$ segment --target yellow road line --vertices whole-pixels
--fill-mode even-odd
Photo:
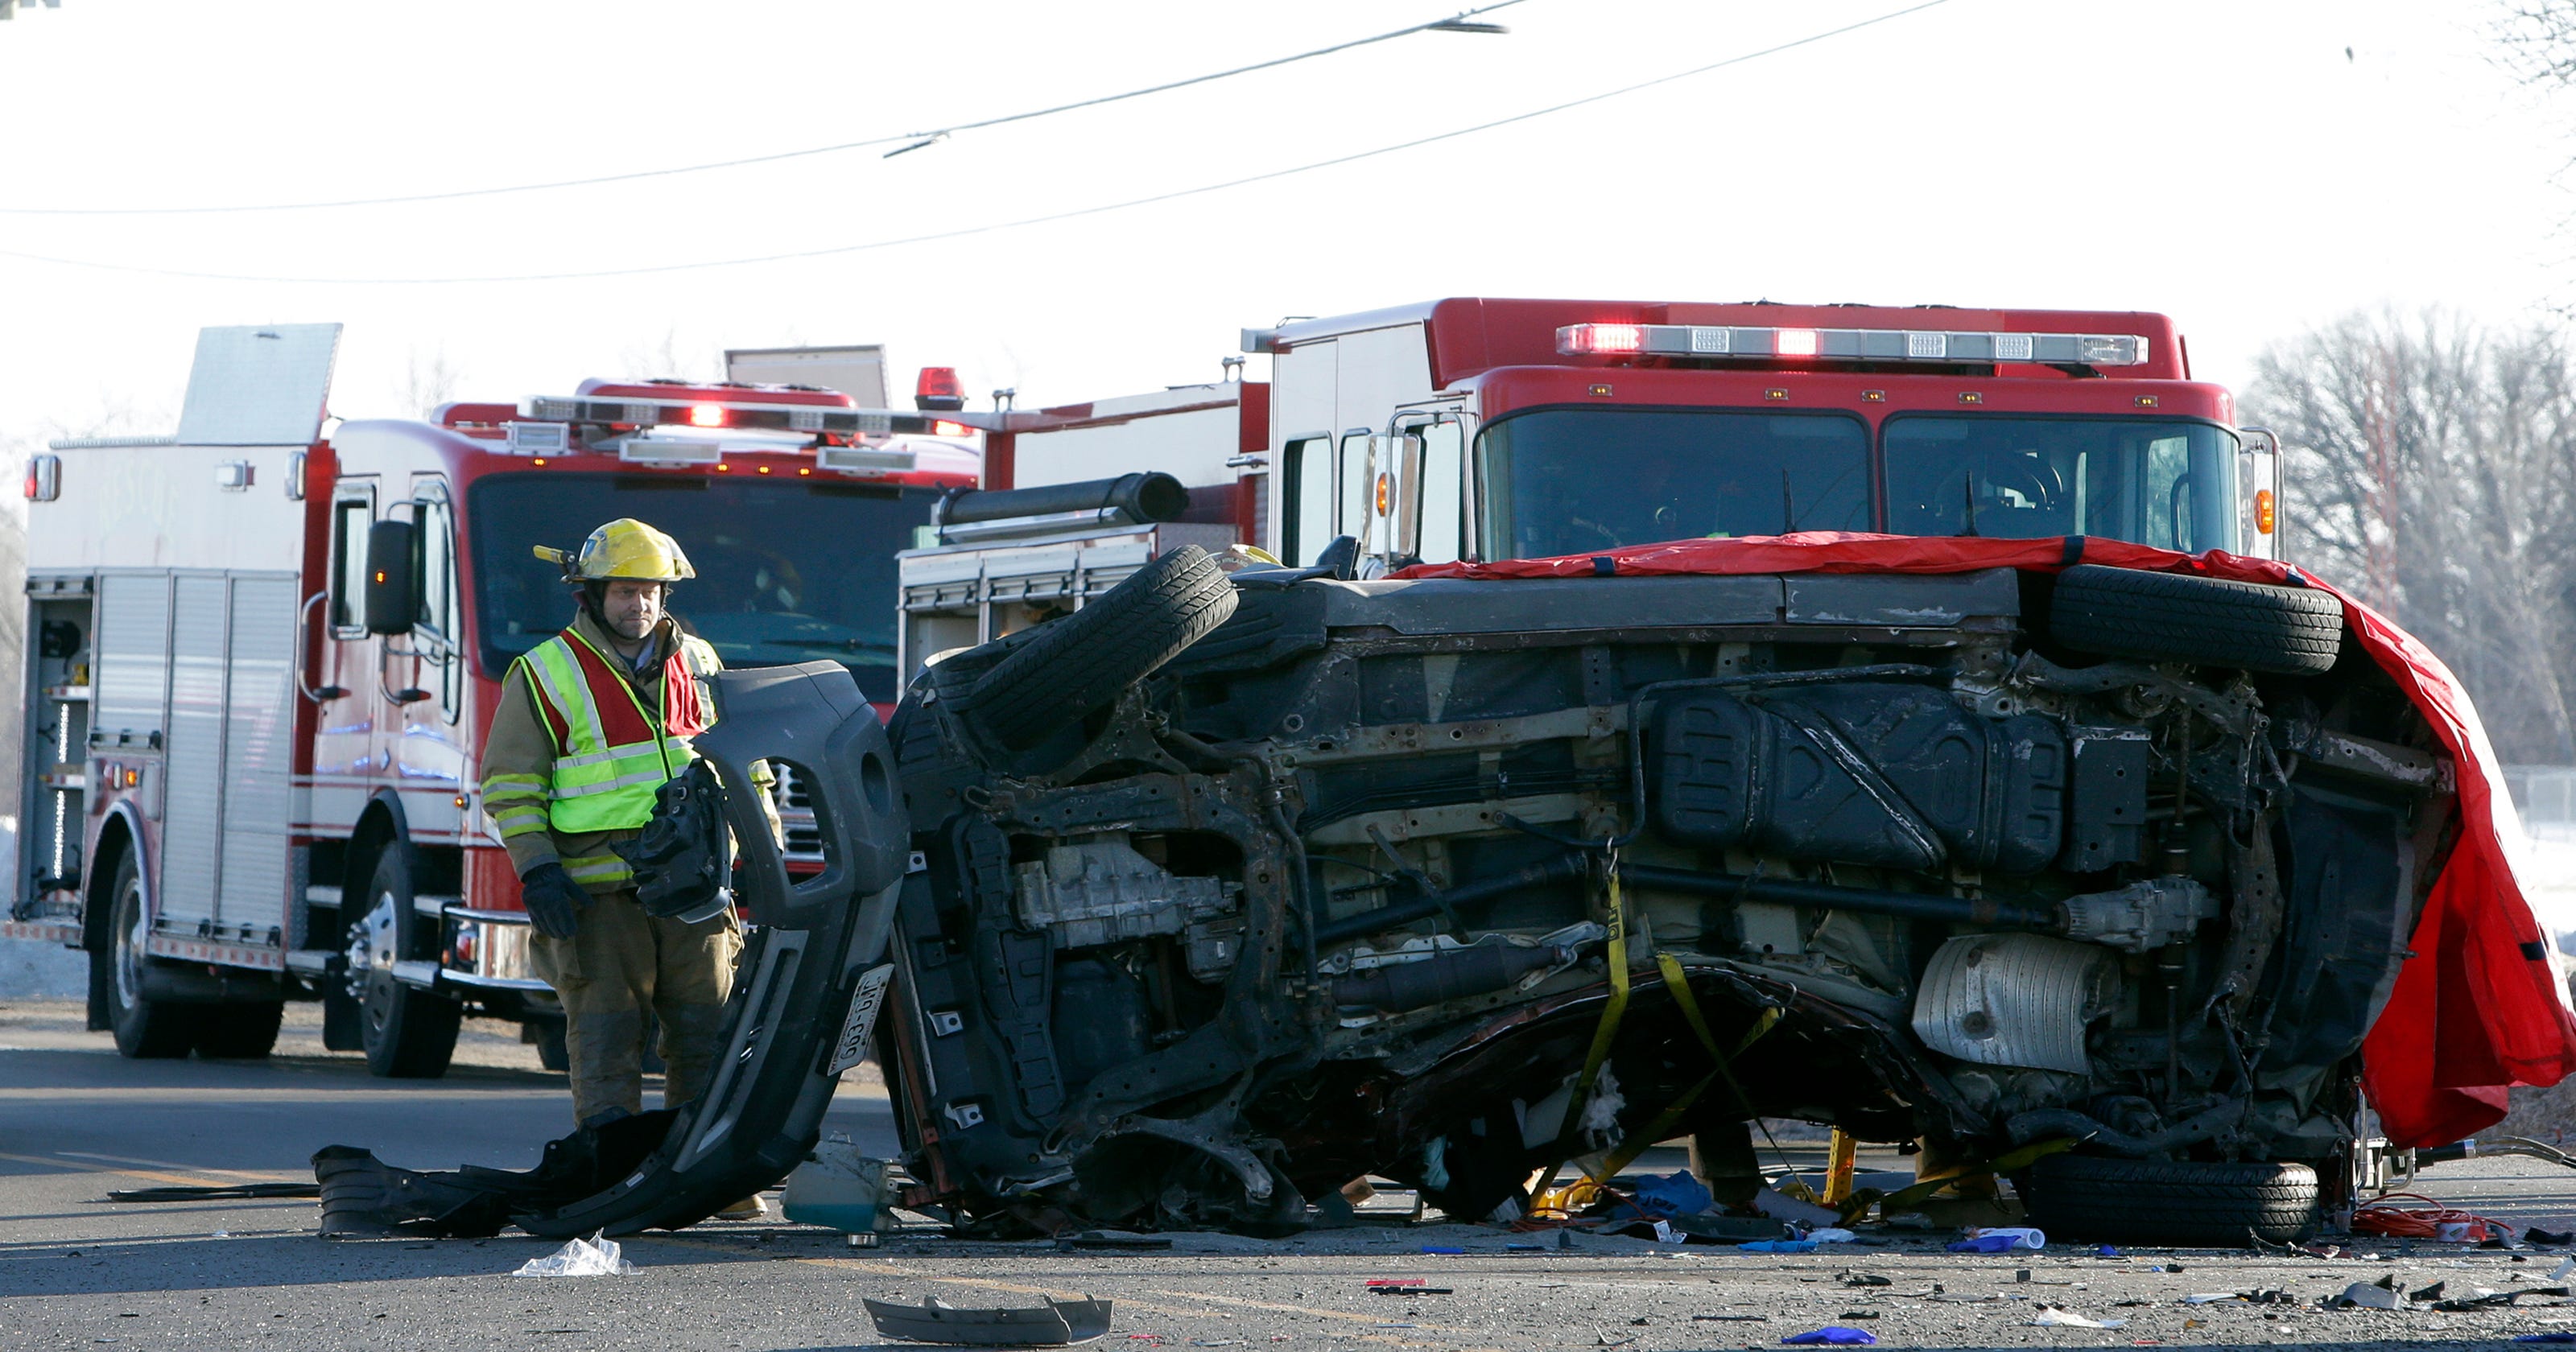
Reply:
[[[43,1166],[69,1172],[89,1174],[110,1174],[141,1179],[176,1186],[230,1186],[223,1182],[202,1177],[192,1177],[132,1168],[110,1168],[59,1158],[0,1153],[0,1160]]]
[[[257,1183],[302,1180],[302,1171],[245,1171],[221,1169],[175,1162],[108,1155],[90,1152],[61,1151],[55,1153],[60,1156],[119,1164],[140,1165],[159,1169],[188,1170],[247,1183]]]
[[[1165,1290],[1150,1290],[1149,1294],[1171,1296],[1239,1307],[1304,1314],[1323,1318],[1376,1325],[1392,1322],[1383,1316],[1208,1294]],[[1435,1324],[1417,1323],[1413,1327],[1430,1332],[1465,1333],[1473,1331]]]

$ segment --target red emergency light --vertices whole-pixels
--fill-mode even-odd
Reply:
[[[1817,356],[1820,348],[1819,333],[1811,329],[1780,329],[1775,332],[1775,353],[1784,357],[1812,357]]]
[[[1595,324],[1568,325],[1559,330],[1559,352],[1566,355],[1621,355],[1638,353],[1643,349],[1645,338],[1643,326],[1633,324]]]
[[[925,411],[958,411],[964,408],[965,399],[962,384],[954,368],[926,367],[920,370],[916,384],[915,403],[917,409]]]
[[[695,404],[690,407],[688,415],[688,425],[703,428],[721,428],[727,424],[727,411],[724,406],[717,404]]]

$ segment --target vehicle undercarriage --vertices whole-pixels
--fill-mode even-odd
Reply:
[[[1723,1131],[1754,1117],[1806,1119],[1968,1162],[2060,1137],[2103,1159],[2309,1162],[2333,1185],[2360,1127],[2356,1049],[2389,988],[2456,815],[2428,729],[2343,632],[2340,608],[2324,593],[2096,567],[2040,572],[1357,582],[1323,569],[1235,572],[1183,549],[1078,612],[938,662],[920,677],[889,729],[923,870],[908,878],[895,918],[894,992],[876,1032],[917,1186],[909,1199],[990,1231],[1051,1231],[1073,1223],[1290,1229],[1353,1178],[1396,1178],[1458,1218],[1519,1215],[1533,1171],[1653,1135]]]

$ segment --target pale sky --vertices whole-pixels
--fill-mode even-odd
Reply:
[[[593,280],[396,285],[191,280],[0,258],[0,439],[76,430],[170,431],[200,325],[344,321],[336,414],[404,414],[413,373],[444,363],[462,397],[514,400],[597,376],[711,373],[724,346],[884,342],[903,398],[915,366],[958,365],[971,392],[1016,385],[1024,408],[1216,378],[1242,327],[1459,294],[2159,309],[2181,320],[2200,376],[2240,385],[2263,344],[2360,307],[2445,305],[2500,323],[2541,318],[2576,295],[2576,98],[2535,95],[2493,64],[2490,2],[2089,4],[1955,0],[1856,32],[1576,110],[1313,173],[1082,219],[801,261]],[[640,170],[937,127],[1213,71],[1441,17],[1462,0],[1064,3],[584,0],[469,6],[314,0],[65,0],[0,25],[0,208],[165,207],[430,192]],[[432,278],[646,266],[852,244],[989,224],[1209,184],[1418,138],[1679,71],[1903,8],[1907,1],[1530,0],[1494,15],[1509,36],[1426,34],[1170,94],[979,132],[890,160],[869,149],[653,181],[439,203],[266,214],[0,218],[0,249],[136,267],[310,278]]]

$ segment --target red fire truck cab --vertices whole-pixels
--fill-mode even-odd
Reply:
[[[128,1056],[264,1056],[288,999],[322,998],[329,1046],[364,1051],[378,1074],[428,1076],[445,1070],[464,1013],[522,1020],[541,1046],[560,1009],[529,969],[518,884],[479,801],[478,750],[509,663],[571,617],[566,587],[533,547],[573,548],[600,522],[631,515],[675,535],[696,567],[672,607],[732,667],[839,660],[877,703],[896,698],[893,554],[913,543],[943,491],[975,484],[979,449],[939,389],[914,413],[859,408],[848,395],[809,387],[586,381],[575,393],[508,404],[449,403],[429,419],[325,423],[337,324],[206,330],[176,437],[61,442],[29,463],[26,836],[5,937],[63,942],[91,955],[90,1017]],[[813,817],[792,781],[778,787],[792,861]]]

